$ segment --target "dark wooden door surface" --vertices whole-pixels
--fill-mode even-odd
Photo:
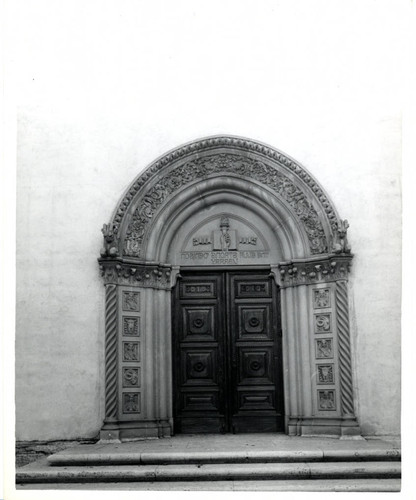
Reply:
[[[181,272],[182,277],[176,286],[173,301],[174,422],[176,433],[265,432],[283,431],[283,397],[280,320],[277,288],[267,272]]]

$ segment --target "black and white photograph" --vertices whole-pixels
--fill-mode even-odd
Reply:
[[[402,431],[406,442],[403,398],[411,398],[412,387],[402,399],[402,360],[411,354],[411,345],[402,342],[410,300],[403,290],[415,265],[403,252],[403,211],[410,188],[403,165],[409,162],[410,125],[411,50],[415,45],[415,6],[411,0],[228,0],[207,2],[186,0],[5,0],[2,7],[4,49],[4,218],[2,264],[4,271],[4,499],[135,498],[142,494],[166,497],[232,495],[351,493],[409,494],[412,484],[401,483]],[[402,465],[411,469],[411,451]]]

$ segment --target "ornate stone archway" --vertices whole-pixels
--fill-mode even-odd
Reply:
[[[281,292],[285,418],[287,432],[294,435],[305,434],[357,435],[361,432],[355,418],[350,349],[348,300],[348,276],[352,255],[346,239],[347,222],[341,220],[322,187],[300,164],[275,149],[247,139],[219,136],[196,141],[171,151],[154,162],[134,180],[122,198],[109,224],[103,226],[104,244],[99,262],[106,289],[105,312],[106,342],[105,363],[106,412],[101,439],[129,439],[144,436],[167,436],[172,432],[171,292],[182,267],[261,266],[269,268]],[[220,246],[220,220],[227,220],[227,246]]]

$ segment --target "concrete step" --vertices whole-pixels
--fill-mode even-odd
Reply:
[[[16,490],[87,490],[147,491],[275,491],[298,492],[399,492],[401,488],[401,479],[355,479],[351,480],[341,479],[313,480],[305,479],[303,480],[261,480],[235,481],[231,480],[225,481],[199,481],[129,482],[122,483],[118,482],[94,483],[28,483],[17,485]]]
[[[368,479],[396,479],[401,477],[401,465],[398,461],[383,462],[335,462],[331,463],[317,462],[267,463],[254,463],[244,464],[238,463],[218,464],[138,465],[89,466],[63,466],[57,467],[48,465],[46,461],[42,464],[38,463],[30,464],[17,470],[16,479],[17,484],[32,483],[64,483],[153,482],[176,481],[219,481],[276,480],[345,479],[349,480]]]
[[[296,450],[272,451],[210,451],[204,452],[184,451],[176,452],[172,451],[158,452],[123,452],[103,453],[98,450],[93,452],[74,453],[74,449],[63,451],[48,457],[49,464],[56,467],[65,466],[99,465],[103,466],[126,465],[153,465],[176,464],[263,463],[321,462],[353,462],[400,461],[401,457],[400,450],[371,449],[353,450],[308,450],[304,451]]]

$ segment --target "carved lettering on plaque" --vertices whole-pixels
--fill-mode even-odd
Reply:
[[[211,245],[212,243],[211,238],[208,236],[199,236],[201,237],[196,237],[192,239],[193,246],[204,245]]]
[[[224,214],[215,218],[209,217],[203,225],[199,224],[193,232],[189,234],[184,243],[180,255],[180,259],[184,265],[194,265],[198,264],[211,265],[236,265],[250,261],[256,261],[269,258],[270,254],[269,248],[265,240],[261,236],[258,228],[254,228],[249,221],[244,220],[239,216],[233,216],[228,214]]]

